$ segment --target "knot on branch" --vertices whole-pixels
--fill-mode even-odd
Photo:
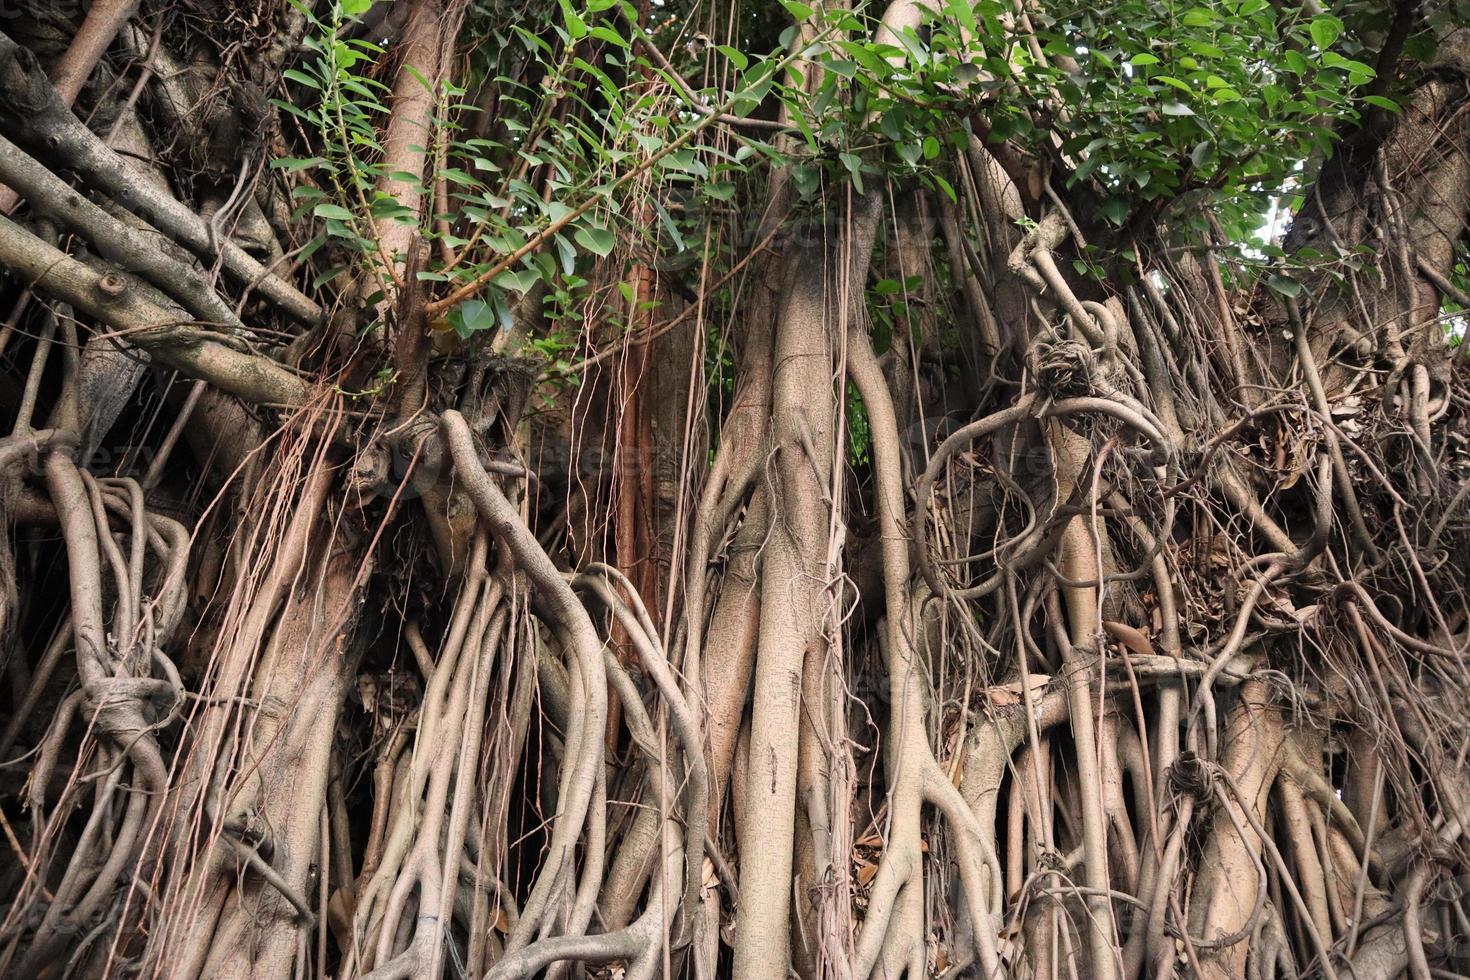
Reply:
[[[348,480],[349,494],[364,503],[390,487],[392,475],[392,461],[389,451],[380,444],[373,443],[360,448],[354,458]]]
[[[53,90],[38,59],[29,49],[18,45],[7,36],[0,39],[0,92],[5,93],[0,100],[0,115],[21,118],[37,113],[49,107]]]
[[[149,716],[171,718],[181,699],[181,693],[170,681],[146,677],[118,676],[113,675],[89,679],[81,685],[87,710],[97,731],[125,743],[154,730],[159,726]]]
[[[1041,868],[1065,873],[1069,869],[1066,855],[1055,849],[1045,848],[1038,854],[1038,863]]]
[[[480,398],[481,425],[476,429],[483,435],[492,423],[500,423],[503,443],[510,442],[525,410],[539,377],[539,365],[531,358],[492,355],[483,359],[485,391]]]
[[[270,860],[274,855],[274,841],[268,829],[259,818],[254,808],[246,808],[235,815],[225,819],[220,826],[221,832],[254,850],[265,860]]]
[[[1054,398],[1065,398],[1091,396],[1105,396],[1116,390],[1108,371],[1095,353],[1087,344],[1077,340],[1060,338],[1053,335],[1039,337],[1032,345],[1028,354],[1028,365],[1042,391]]]
[[[117,299],[123,296],[127,290],[127,281],[117,274],[109,273],[97,280],[96,288],[104,301]]]
[[[1168,777],[1172,786],[1180,793],[1189,795],[1198,799],[1207,799],[1214,794],[1216,775],[1214,766],[1190,750],[1181,753],[1168,771]]]

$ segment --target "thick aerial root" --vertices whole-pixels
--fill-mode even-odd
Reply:
[[[765,10],[551,4],[562,16],[462,0],[251,5],[91,3],[20,4],[0,38],[0,406],[0,709],[0,976],[350,978],[873,978],[1443,977],[1467,972],[1470,780],[1462,734],[1470,678],[1470,398],[1459,348],[1470,171],[1466,32],[1409,3],[1393,14],[1374,80],[1321,110],[1284,256],[1242,262],[1220,207],[1262,157],[1180,159],[1174,200],[1083,135],[1095,110],[1072,95],[1110,55],[1055,42],[1089,18],[1028,1],[970,24],[966,5],[894,0],[866,39],[841,9],[813,10],[768,57],[747,49]],[[1310,71],[1377,35],[1356,5],[1335,19],[1286,17],[1271,45],[1310,27]],[[1214,125],[1261,94],[1242,89],[1182,116],[1134,113],[1138,127]],[[1328,156],[1320,125],[1334,112],[1350,142]]]

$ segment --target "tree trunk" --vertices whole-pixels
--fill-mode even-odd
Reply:
[[[1430,978],[1470,973],[1470,777],[1461,730],[1470,692],[1470,374],[1464,354],[1470,173],[1470,32],[1444,4],[1173,7],[1131,0],[1080,10],[1045,4],[644,4],[106,2],[15,5],[0,32],[0,795],[0,975],[26,977],[652,978]]]

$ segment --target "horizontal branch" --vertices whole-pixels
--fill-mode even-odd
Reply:
[[[0,115],[20,142],[64,161],[81,179],[153,225],[206,262],[219,259],[224,271],[303,322],[316,323],[323,316],[321,307],[229,239],[217,235],[209,223],[165,191],[146,183],[126,160],[90,131],[58,96],[33,55],[0,32]]]
[[[307,400],[308,384],[281,365],[265,357],[236,349],[191,326],[190,320],[145,298],[142,286],[123,273],[102,274],[21,228],[14,222],[0,216],[0,267],[10,270],[34,290],[68,304],[127,336],[128,341],[148,351],[159,361],[250,402],[297,406]]]
[[[197,271],[171,255],[142,233],[117,220],[4,137],[0,135],[0,181],[28,199],[33,213],[54,221],[66,230],[82,236],[105,255],[122,262],[203,320],[234,327],[242,326],[233,310],[202,278]]]

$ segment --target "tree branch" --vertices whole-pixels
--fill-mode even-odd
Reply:
[[[320,306],[228,239],[217,241],[210,224],[179,201],[142,180],[128,162],[92,133],[59,97],[31,53],[0,32],[0,116],[23,144],[43,148],[66,162],[86,182],[151,223],[193,253],[210,262],[218,258],[226,272],[249,287],[260,289],[261,294],[301,321],[314,324],[323,316]]]
[[[128,336],[129,341],[150,352],[159,361],[253,403],[297,406],[307,400],[308,384],[273,360],[235,349],[190,326],[191,320],[144,298],[141,286],[123,273],[101,274],[24,230],[12,221],[0,216],[0,265],[24,279],[31,288],[67,303]]]

